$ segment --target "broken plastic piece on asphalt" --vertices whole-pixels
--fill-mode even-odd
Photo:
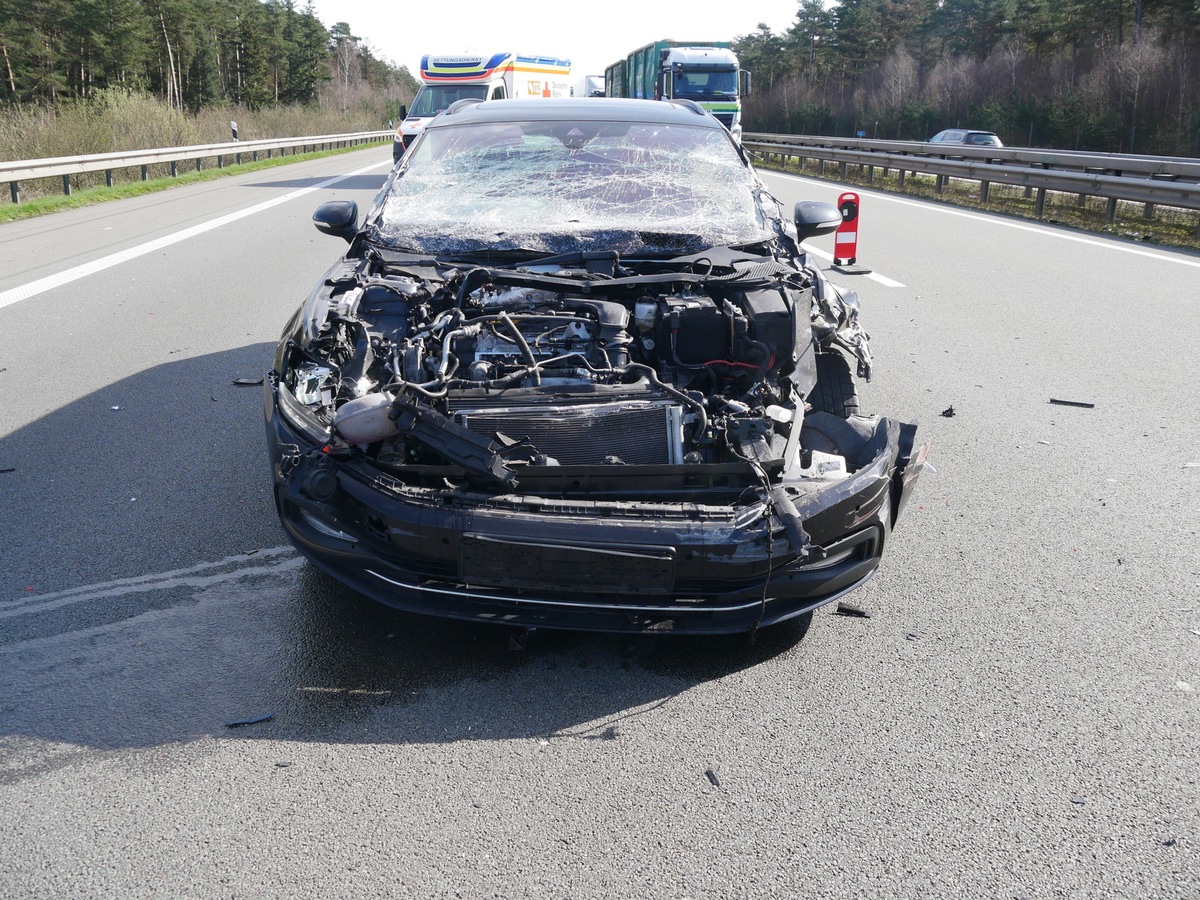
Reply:
[[[263,382],[263,378],[238,377],[233,380],[233,385],[244,386],[248,386],[261,385]]]
[[[16,471],[15,467],[6,467],[4,468],[0,468],[0,474],[6,474],[11,473]]]
[[[1037,443],[1043,445],[1050,445],[1051,442],[1044,440],[1038,440]]]
[[[930,463],[926,459],[922,464],[924,471],[928,471],[935,474],[937,473],[937,469]]]
[[[871,618],[871,613],[865,609],[843,602],[839,602],[835,611],[836,614],[846,616],[867,618]]]
[[[1095,404],[1088,402],[1066,400],[1050,398],[1049,403],[1057,405],[1061,405],[1084,408],[1095,408]]]
[[[119,405],[114,405],[110,407],[110,410],[114,411],[118,411],[124,408]]]
[[[1200,468],[1200,461],[1193,461],[1187,463],[1182,466],[1182,468]]]
[[[914,641],[918,640],[919,636],[915,633],[907,633],[906,636],[906,640],[910,641]]]
[[[714,771],[710,768],[705,770],[705,775],[711,784],[716,787],[720,786],[719,781]]]
[[[224,723],[228,728],[232,728],[261,723],[273,719],[275,714],[269,713],[264,715]]]
[[[276,767],[284,768],[289,767],[292,765],[291,761],[282,761],[282,760],[275,763]]]
[[[955,416],[956,414],[954,407],[951,405],[946,409],[942,411],[941,416],[949,418]]]
[[[1177,842],[1176,838],[1169,838],[1162,841],[1162,846],[1167,847],[1171,847],[1176,846]]]
[[[1085,805],[1085,799],[1081,796],[1076,795],[1071,797],[1071,803],[1078,805]]]

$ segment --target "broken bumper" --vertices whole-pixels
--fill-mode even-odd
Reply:
[[[309,495],[302,477],[282,463],[281,447],[304,446],[304,442],[279,415],[269,415],[267,425],[277,508],[288,539],[314,564],[362,594],[401,610],[463,620],[586,631],[714,634],[744,632],[801,616],[833,601],[865,583],[877,569],[886,538],[921,469],[925,448],[912,453],[913,426],[893,424],[873,461],[833,489],[794,496],[809,544],[803,553],[793,552],[784,525],[761,503],[735,507],[690,503],[575,501],[523,495],[458,496],[453,492],[412,489],[365,466],[335,468],[336,490],[322,502]]]

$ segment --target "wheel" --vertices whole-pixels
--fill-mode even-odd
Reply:
[[[856,386],[847,359],[837,350],[827,350],[816,354],[817,383],[807,399],[815,410],[829,413],[844,419],[857,414],[859,410],[859,404]]]

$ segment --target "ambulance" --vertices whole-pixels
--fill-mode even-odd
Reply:
[[[571,96],[570,60],[546,56],[530,56],[503,52],[489,55],[425,55],[421,61],[420,76],[423,84],[396,132],[393,145],[393,159],[398,162],[406,149],[421,132],[428,121],[458,100],[472,98],[483,100],[500,99],[527,99]]]

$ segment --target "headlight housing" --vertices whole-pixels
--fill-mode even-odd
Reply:
[[[315,445],[327,444],[331,436],[330,428],[318,418],[313,409],[301,403],[289,387],[286,379],[281,379],[277,387],[276,395],[278,412],[288,424]]]

